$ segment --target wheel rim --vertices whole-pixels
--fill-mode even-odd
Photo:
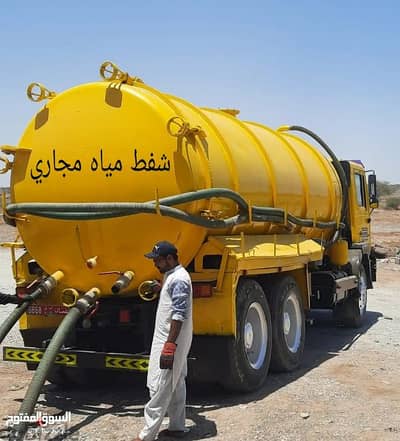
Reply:
[[[361,314],[363,314],[366,308],[367,298],[367,283],[365,273],[361,272],[359,279],[359,295],[360,293],[359,302],[359,309]]]
[[[290,352],[295,353],[297,352],[299,348],[301,343],[302,327],[302,316],[300,304],[297,295],[293,290],[286,299],[283,310],[283,328],[285,340],[288,348]]]
[[[263,309],[259,303],[253,302],[249,307],[246,316],[244,326],[244,346],[246,355],[250,366],[254,369],[260,369],[264,362],[267,350],[268,332],[267,323]]]

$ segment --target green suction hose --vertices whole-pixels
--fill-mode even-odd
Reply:
[[[95,304],[96,299],[100,292],[97,288],[92,288],[77,301],[76,305],[72,307],[59,326],[52,338],[50,343],[45,352],[35,373],[27,391],[23,402],[19,411],[19,415],[32,415],[43,385],[46,380],[49,371],[52,367],[56,358],[58,352],[80,317],[88,313]],[[22,441],[28,428],[28,422],[21,422],[11,431],[10,440],[17,441]]]
[[[249,221],[249,207],[247,203],[240,195],[229,189],[214,188],[185,193],[160,199],[157,204],[156,200],[143,203],[118,202],[114,203],[29,203],[11,204],[7,206],[7,212],[13,215],[22,213],[57,219],[70,220],[86,220],[103,219],[147,213],[152,214],[160,213],[161,215],[170,217],[209,229],[226,229]],[[219,197],[230,199],[237,203],[239,208],[239,214],[226,219],[208,219],[202,216],[189,214],[179,209],[169,206],[210,198]],[[335,228],[337,225],[336,221],[323,222],[310,219],[299,218],[289,213],[285,214],[284,210],[277,208],[252,206],[250,209],[253,221],[260,222],[285,223],[287,221],[295,225],[312,228],[313,227],[324,229]]]
[[[45,279],[34,291],[34,292],[23,297],[22,302],[19,306],[17,306],[7,318],[0,326],[0,343],[1,343],[21,316],[23,315],[32,301],[39,297],[43,295],[47,295],[54,289],[58,282],[64,275],[61,271],[58,271],[53,274]]]

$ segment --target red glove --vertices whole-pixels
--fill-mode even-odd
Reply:
[[[171,342],[166,342],[164,345],[163,349],[160,356],[160,369],[172,369],[174,360],[174,356],[176,349],[177,345],[175,343]]]

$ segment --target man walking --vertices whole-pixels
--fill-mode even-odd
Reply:
[[[187,374],[187,356],[192,342],[192,286],[190,276],[184,267],[179,264],[177,248],[167,240],[157,243],[145,257],[153,259],[154,264],[164,276],[156,317],[155,327],[150,356],[147,383],[150,394],[150,400],[144,408],[145,426],[138,436],[132,441],[153,441],[156,437],[164,417],[168,412],[169,420],[169,428],[159,433],[174,438],[184,437],[185,433],[185,417],[186,389],[185,378]]]

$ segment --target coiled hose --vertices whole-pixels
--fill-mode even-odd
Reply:
[[[210,229],[224,229],[249,222],[249,212],[251,212],[252,221],[278,223],[283,224],[287,221],[303,227],[327,229],[337,227],[337,221],[324,222],[313,219],[304,219],[297,217],[278,208],[251,206],[250,210],[246,201],[237,193],[229,189],[219,188],[212,188],[185,193],[160,199],[159,201],[152,201],[141,203],[118,202],[114,203],[27,203],[11,204],[7,206],[7,213],[14,215],[21,213],[56,219],[69,220],[84,220],[103,219],[133,215],[144,213],[159,214]],[[214,197],[231,199],[238,204],[239,214],[226,219],[208,219],[203,216],[193,215],[171,206],[211,198]]]

